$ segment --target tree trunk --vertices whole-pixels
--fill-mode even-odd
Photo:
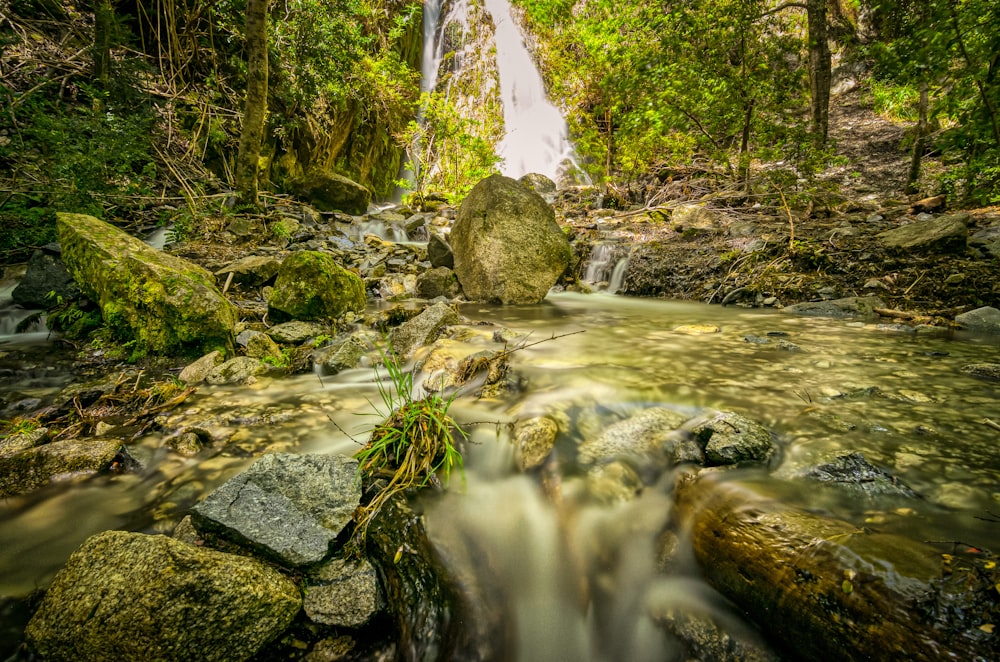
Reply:
[[[909,195],[916,194],[919,189],[918,185],[922,158],[925,148],[928,120],[928,90],[929,86],[926,80],[921,81],[918,111],[918,120],[911,157],[911,161],[905,193]]]
[[[827,0],[807,0],[807,9],[811,103],[810,131],[813,137],[814,144],[818,147],[824,146],[827,140],[829,107],[832,74],[831,53],[829,47],[827,32]]]
[[[94,80],[103,92],[107,92],[109,87],[110,67],[110,53],[114,28],[114,11],[111,5],[111,0],[98,0],[94,12],[95,23],[94,28],[93,67],[92,75]]]
[[[750,487],[735,483],[685,477],[680,480],[675,495],[679,520],[689,529],[694,555],[709,582],[753,618],[774,643],[789,649],[795,659],[822,660],[947,660],[1000,659],[1000,642],[979,627],[1000,617],[994,585],[1000,578],[1000,572],[983,557],[965,557],[951,546],[941,549],[897,535],[878,533],[843,521],[806,512],[756,494]]]
[[[266,28],[268,0],[247,0],[246,42],[247,56],[247,89],[242,130],[235,172],[238,196],[243,204],[256,206],[258,202],[258,176],[260,153],[267,107],[268,81],[267,43]]]

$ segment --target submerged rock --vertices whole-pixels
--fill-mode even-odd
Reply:
[[[1000,381],[1000,364],[996,363],[980,363],[963,366],[962,372],[973,376],[992,381]]]
[[[556,223],[552,209],[540,196],[515,180],[497,174],[479,182],[462,203],[450,237],[451,246],[455,257],[455,270],[466,296],[471,300],[508,304],[539,303],[569,265],[572,253],[568,240]]]
[[[96,438],[81,438],[58,441],[0,457],[0,497],[26,493],[42,487],[58,477],[81,473],[94,473],[108,469],[122,451],[123,443],[121,439],[100,437]]]
[[[57,224],[64,262],[82,291],[100,306],[104,321],[119,338],[135,339],[137,353],[148,352],[167,354],[218,349],[231,352],[233,348],[233,330],[237,317],[235,307],[216,289],[214,276],[206,270],[185,260],[156,250],[113,226],[88,215],[58,213]]]
[[[272,291],[268,299],[268,311],[274,321],[286,321],[290,319],[307,320],[319,320],[338,317],[347,312],[362,312],[366,305],[365,289],[361,278],[339,266],[329,254],[312,251],[299,251],[286,258],[279,271]]]
[[[321,562],[329,555],[331,544],[350,521],[361,497],[356,461],[342,456],[273,454],[261,458],[245,471],[224,484],[192,509],[193,521],[199,532],[218,535],[259,552],[289,567],[297,567]]]
[[[734,412],[720,412],[707,420],[696,425],[692,431],[698,441],[703,445],[706,461],[709,466],[756,463],[765,463],[770,459],[776,448],[768,430],[760,424]]]
[[[92,536],[73,554],[56,576],[25,632],[29,646],[42,660],[95,661],[108,660],[182,662],[197,660],[226,662],[247,659],[287,628],[303,604],[300,592],[292,581],[261,561],[194,546],[163,536],[111,531]]]
[[[558,431],[558,426],[555,421],[547,417],[536,417],[517,422],[514,428],[513,439],[515,450],[515,459],[519,468],[523,471],[540,466],[546,461],[554,446]]]
[[[912,498],[920,496],[896,477],[884,470],[871,464],[861,453],[856,452],[837,456],[828,461],[812,466],[799,469],[790,473],[790,477],[801,478],[838,486],[859,495],[870,497],[889,496],[898,496]]]
[[[658,452],[670,433],[679,427],[687,420],[686,416],[675,411],[657,407],[643,410],[632,416],[609,426],[597,437],[583,440],[578,449],[578,458],[581,463],[588,464],[614,459],[620,455],[647,456]]]

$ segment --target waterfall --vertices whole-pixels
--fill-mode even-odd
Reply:
[[[584,282],[596,287],[606,285],[605,291],[612,294],[616,293],[621,290],[629,263],[629,255],[622,257],[623,247],[619,243],[611,241],[605,241],[594,244],[587,262],[583,277]]]

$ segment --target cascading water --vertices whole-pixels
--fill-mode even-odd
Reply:
[[[621,244],[614,242],[601,242],[595,244],[588,259],[583,277],[583,281],[591,286],[602,287],[609,293],[616,293],[621,290],[629,262],[629,256],[621,257],[622,249]]]

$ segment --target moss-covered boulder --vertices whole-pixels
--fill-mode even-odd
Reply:
[[[371,200],[371,192],[360,184],[348,178],[326,170],[312,170],[292,182],[289,187],[293,194],[322,211],[339,211],[354,215],[361,215],[365,213]]]
[[[349,311],[362,312],[366,305],[365,285],[359,276],[344,269],[328,254],[314,251],[299,251],[284,260],[279,270],[274,288],[268,301],[269,315],[272,321],[279,322],[292,319],[305,320],[318,320],[338,317]]]
[[[214,276],[206,270],[185,260],[154,249],[117,228],[89,215],[58,213],[57,226],[63,261],[81,290],[100,306],[103,318],[118,340],[125,342],[134,341],[133,354],[203,354],[214,349],[233,351],[233,328],[237,319],[236,309],[216,288]]]
[[[302,597],[295,583],[262,561],[195,546],[166,537],[111,530],[91,537],[74,553],[57,575],[25,632],[28,643],[39,659],[58,661],[124,660],[131,661],[246,660],[286,629],[302,606]]]
[[[454,270],[467,297],[472,300],[508,304],[536,303],[541,301],[567,268],[572,254],[568,240],[555,221],[552,209],[540,196],[515,180],[497,174],[479,182],[463,202],[450,236],[450,241],[454,256]]]
[[[57,477],[78,474],[94,473],[108,469],[118,455],[123,445],[121,439],[102,438],[81,438],[58,441],[0,456],[0,497],[26,493],[42,487]]]

